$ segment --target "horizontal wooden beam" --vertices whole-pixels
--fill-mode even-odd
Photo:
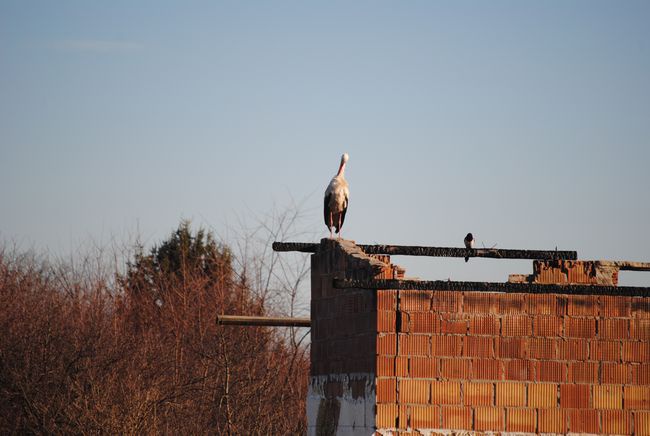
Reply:
[[[220,315],[217,315],[217,324],[222,325],[258,326],[294,327],[311,327],[311,322],[310,318],[271,317],[259,316]]]
[[[500,259],[504,259],[563,260],[577,260],[577,251],[537,250],[484,248],[468,249],[456,247],[402,246],[404,245],[375,245],[357,244],[366,254],[381,254],[415,256],[446,257],[478,257]],[[319,244],[315,243],[287,242],[274,242],[272,246],[274,251],[278,251],[282,252],[291,251],[314,253],[318,250]]]
[[[492,282],[448,281],[441,280],[435,281],[390,279],[386,280],[360,280],[334,279],[333,288],[344,289],[354,288],[358,289],[387,290],[420,290],[492,292],[516,293],[551,294],[597,295],[631,296],[642,297],[650,297],[650,287],[624,287],[600,285],[552,284],[526,283]]]

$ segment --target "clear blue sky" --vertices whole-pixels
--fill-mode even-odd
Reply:
[[[63,254],[89,239],[100,244],[137,233],[149,244],[163,239],[185,218],[218,231],[250,213],[260,215],[289,204],[291,197],[302,202],[307,219],[301,224],[318,238],[328,234],[322,220],[322,192],[335,172],[342,151],[350,154],[347,176],[351,186],[351,201],[343,236],[359,242],[459,246],[469,230],[481,244],[503,248],[576,249],[582,259],[650,260],[650,1],[457,2],[411,1],[316,2],[10,1],[0,1],[0,239]],[[432,279],[506,280],[508,272],[530,272],[530,262],[401,259],[413,274]],[[638,272],[632,281],[650,285],[650,277]]]

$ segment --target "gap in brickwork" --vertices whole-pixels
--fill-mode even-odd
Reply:
[[[480,258],[472,258],[466,263],[463,258],[435,258],[404,256],[391,256],[391,262],[405,268],[407,277],[415,277],[425,280],[477,281],[507,282],[510,274],[531,274],[533,270],[533,260],[520,260]]]
[[[650,271],[628,271],[621,270],[619,273],[619,286],[637,286],[650,287]]]

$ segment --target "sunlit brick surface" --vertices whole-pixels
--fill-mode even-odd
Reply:
[[[335,290],[323,276],[352,277],[357,273],[339,258],[338,269],[325,265],[319,279],[311,279],[319,288],[312,301],[312,361],[312,374],[346,373],[360,369],[374,373],[372,384],[375,429],[402,434],[448,434],[453,430],[470,432],[650,434],[650,302],[643,298],[549,294],[512,294],[476,292]],[[551,261],[535,263],[534,283],[596,283],[593,268],[588,262],[572,261],[561,267]],[[377,274],[387,278],[403,270],[386,263]]]

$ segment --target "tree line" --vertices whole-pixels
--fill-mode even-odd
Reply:
[[[132,434],[155,433],[198,434],[303,434],[306,428],[305,407],[309,361],[307,347],[292,336],[270,328],[217,326],[216,315],[223,313],[263,315],[271,310],[268,295],[252,289],[248,269],[240,268],[236,271],[234,257],[229,247],[216,241],[212,233],[201,229],[193,232],[188,222],[183,222],[166,240],[148,250],[138,246],[122,270],[100,275],[92,267],[75,270],[52,266],[27,254],[0,250],[0,434]]]

